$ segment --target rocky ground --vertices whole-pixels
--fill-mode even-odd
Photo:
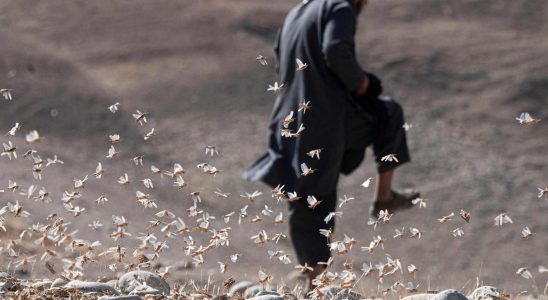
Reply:
[[[46,224],[48,215],[59,212],[82,239],[102,241],[104,249],[117,245],[110,238],[112,214],[126,216],[133,234],[145,231],[152,213],[134,204],[135,188],[121,189],[115,179],[127,172],[132,179],[143,179],[144,169],[135,168],[129,160],[136,155],[144,155],[147,168],[151,163],[167,170],[177,161],[189,171],[185,177],[191,187],[183,192],[173,188],[171,182],[159,180],[151,193],[161,206],[183,216],[192,202],[188,196],[189,191],[202,191],[203,208],[217,217],[215,226],[221,226],[222,215],[240,208],[249,202],[238,195],[260,189],[265,195],[250,206],[249,213],[252,217],[272,202],[269,188],[240,181],[240,174],[265,150],[265,133],[273,97],[264,90],[275,80],[271,45],[276,30],[295,1],[148,1],[144,0],[105,2],[51,0],[46,2],[24,1],[0,1],[0,88],[13,88],[14,101],[0,103],[0,132],[7,132],[17,121],[23,125],[20,135],[10,139],[25,152],[24,134],[36,128],[45,139],[36,147],[44,158],[57,154],[66,164],[45,169],[41,181],[33,179],[30,161],[0,158],[0,189],[5,189],[10,178],[26,189],[31,185],[46,187],[54,200],[52,204],[30,201],[18,194],[0,193],[1,207],[18,199],[33,216],[21,224],[12,222],[13,230],[0,234],[2,249],[33,223]],[[339,220],[335,239],[350,235],[364,245],[380,234],[386,239],[385,250],[365,255],[358,246],[345,257],[336,257],[336,270],[342,270],[346,259],[357,265],[385,260],[387,253],[419,268],[417,275],[399,278],[420,285],[419,291],[453,289],[468,291],[485,284],[498,286],[514,296],[523,291],[542,291],[548,277],[539,267],[548,265],[548,201],[537,197],[537,187],[546,187],[548,170],[547,145],[548,39],[548,2],[524,0],[373,0],[361,18],[357,38],[358,57],[365,67],[383,78],[385,89],[405,106],[407,121],[415,125],[408,134],[413,162],[403,168],[396,178],[398,187],[416,186],[428,200],[427,207],[394,216],[390,223],[374,230],[366,225],[373,192],[359,185],[375,172],[371,158],[354,174],[341,180],[339,193],[357,198],[352,204],[341,208],[345,217]],[[281,250],[293,255],[290,241],[282,240],[277,246],[257,248],[249,238],[260,230],[273,228],[270,222],[261,222],[231,232],[232,246],[210,252],[203,266],[192,270],[174,268],[172,279],[184,282],[187,277],[201,283],[210,276],[217,276],[217,283],[230,278],[255,281],[258,267],[266,267],[277,281],[293,270],[294,263],[287,266],[269,258],[266,250]],[[102,181],[88,181],[85,196],[75,203],[87,211],[77,218],[64,210],[59,198],[74,185],[73,179],[93,173],[98,161],[103,161],[109,146],[108,135],[116,132],[122,136],[118,163],[109,165]],[[17,260],[2,255],[1,264],[11,263],[10,273],[20,279],[22,288],[27,280],[58,279],[40,262],[25,272],[13,268]],[[192,260],[181,252],[182,243],[174,242],[157,261],[162,268]],[[123,275],[108,271],[105,265],[95,264],[80,280],[114,280]],[[395,229],[412,226],[425,231],[421,239],[392,239]],[[458,218],[442,227],[436,219],[462,208],[473,215],[469,224]],[[219,275],[218,263],[234,252],[243,256],[225,275]],[[41,255],[42,249],[26,237],[17,250],[23,256]],[[203,162],[211,163],[224,171],[219,176],[206,178],[194,165]],[[514,120],[523,110],[542,120],[534,126],[522,127]],[[363,279],[364,291],[381,291],[394,283]],[[138,126],[130,115],[137,109],[150,113],[148,128]],[[503,211],[513,218],[514,224],[494,228],[493,219]],[[154,143],[144,143],[141,138],[151,126],[158,132]],[[205,145],[216,145],[222,155],[212,158],[204,155]],[[106,207],[97,206],[93,200],[106,193],[111,201]],[[517,276],[515,271],[527,266],[535,281]],[[114,116],[105,108],[118,100],[121,104],[121,112]],[[261,53],[272,63],[265,69],[254,60]],[[526,225],[536,234],[526,241],[519,233]],[[106,226],[96,232],[87,225],[99,218]],[[58,248],[60,258],[73,258],[78,254]],[[465,236],[456,239],[449,232],[461,226]],[[213,193],[218,188],[233,195],[221,199]],[[131,250],[138,243],[133,240],[121,243]],[[276,226],[277,232],[287,232],[286,224]]]
[[[279,300],[302,299],[302,294],[298,286],[292,289],[283,285],[276,287],[268,285],[262,285],[248,281],[244,281],[224,286],[221,291],[214,286],[201,288],[194,286],[183,286],[177,285],[172,287],[161,277],[154,273],[143,271],[133,271],[123,275],[119,278],[103,282],[89,282],[77,280],[69,281],[58,279],[52,281],[48,279],[38,280],[19,280],[6,273],[0,273],[0,295],[4,297],[12,297],[19,299],[73,299],[123,300],[158,299],[213,299],[217,300],[228,299]],[[400,294],[400,298],[407,300],[469,300],[506,299],[511,296],[506,294],[497,288],[489,286],[482,286],[475,289],[467,296],[457,290],[431,291],[427,293],[414,293]],[[382,299],[383,297],[376,297],[366,296],[354,291],[334,286],[323,288],[319,299],[342,300],[375,299]],[[387,299],[393,299],[395,295],[390,295]]]

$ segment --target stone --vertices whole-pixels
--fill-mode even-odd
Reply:
[[[246,289],[244,292],[244,298],[249,298],[262,295],[269,295],[273,294],[279,296],[280,294],[278,291],[278,287],[275,285],[270,285],[265,288],[262,285],[258,284],[254,284]]]
[[[256,296],[257,296],[258,293],[264,290],[263,286],[259,284],[256,284],[249,287],[245,290],[243,294],[244,298],[250,298]]]
[[[292,292],[292,291],[289,287],[284,285],[280,285],[276,290],[278,293],[283,295],[284,294],[291,294]]]
[[[334,286],[329,286],[331,287],[326,287],[321,290],[325,295],[326,299],[335,300],[344,300],[342,299],[351,300],[358,300],[364,298],[363,296],[355,292],[348,289],[341,289],[340,287]]]
[[[271,295],[280,296],[281,296],[278,292],[270,290],[262,290],[264,291],[259,291],[255,296]]]
[[[449,289],[440,292],[430,299],[433,300],[469,300],[467,297],[458,291],[453,289]]]
[[[286,293],[282,295],[282,298],[285,300],[296,300],[300,299],[296,296],[290,293]]]
[[[118,290],[118,279],[114,279],[112,280],[106,281],[105,283]]]
[[[498,299],[502,298],[500,290],[498,288],[491,286],[483,286],[476,288],[469,296],[468,294],[468,298],[475,300],[481,300]]]
[[[50,287],[52,288],[57,287],[62,287],[64,286],[69,282],[61,278],[56,278],[58,279],[55,279],[52,283]]]
[[[82,294],[85,295],[87,297],[94,297],[96,298],[103,295],[103,293],[99,292],[89,292]]]
[[[416,294],[408,296],[405,297],[400,300],[431,300],[436,294],[432,294],[422,293],[420,294]]]
[[[53,283],[49,280],[41,280],[36,282],[35,282],[31,284],[31,286],[32,288],[41,290],[42,289],[46,289],[46,287],[50,287],[52,284]]]
[[[149,286],[140,286],[138,287],[137,287],[130,292],[130,295],[146,296],[149,295],[158,295],[162,294],[162,292],[156,289]]]
[[[4,272],[0,272],[0,280],[6,280],[13,279],[13,277],[8,273]]]
[[[66,284],[64,288],[73,288],[78,290],[84,293],[91,293],[96,292],[102,294],[106,291],[107,291],[111,294],[118,295],[119,293],[118,291],[109,285],[104,283],[96,282],[89,282],[77,280],[73,280]]]
[[[258,296],[250,298],[246,298],[246,299],[251,300],[283,300],[283,297],[282,297],[278,295],[261,295],[263,296]]]
[[[120,277],[118,281],[118,288],[124,293],[128,294],[136,288],[136,287],[141,286],[145,283],[148,286],[158,291],[162,294],[170,295],[170,288],[169,284],[158,275],[154,273],[146,271],[133,271],[125,274]]]
[[[230,297],[233,297],[236,293],[240,293],[243,295],[246,289],[254,285],[256,283],[249,281],[242,281],[233,285],[229,290],[228,294],[226,294]]]
[[[103,296],[98,298],[98,300],[144,300],[144,298],[140,296],[134,295],[127,295],[123,296]]]
[[[7,281],[3,282],[0,282],[0,290],[7,290],[11,289],[14,285],[15,284],[11,281]]]

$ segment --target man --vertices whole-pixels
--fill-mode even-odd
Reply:
[[[363,71],[356,59],[354,41],[357,16],[368,0],[305,0],[289,13],[279,33],[275,47],[279,80],[284,86],[277,96],[269,129],[268,151],[244,174],[244,178],[251,181],[260,180],[274,187],[282,187],[287,192],[296,192],[301,199],[289,202],[289,217],[290,235],[300,263],[315,268],[307,274],[312,279],[324,270],[319,263],[329,260],[330,254],[327,238],[319,233],[319,229],[334,229],[334,219],[325,224],[324,219],[330,212],[335,212],[337,199],[336,190],[340,172],[348,174],[357,168],[363,159],[366,146],[373,145],[378,167],[376,198],[371,210],[375,217],[382,210],[393,212],[399,209],[411,207],[411,202],[418,194],[401,195],[390,188],[395,167],[410,161],[403,124],[403,113],[401,107],[389,98],[379,96],[382,91],[380,81],[373,75]],[[313,196],[322,202],[312,209],[307,202],[307,196]],[[314,171],[303,170],[303,163]],[[385,156],[395,158],[387,161],[381,160]],[[297,59],[301,60],[306,66],[296,64]]]

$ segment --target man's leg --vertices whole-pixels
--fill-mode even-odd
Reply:
[[[393,198],[392,187],[391,189],[393,175],[395,169],[391,169],[377,174],[376,194],[375,198],[377,202],[387,202],[392,200]]]
[[[329,240],[318,231],[321,229],[334,230],[335,223],[333,219],[326,224],[323,219],[331,212],[335,211],[337,199],[335,192],[325,196],[316,196],[321,203],[314,209],[309,208],[306,199],[302,199],[290,203],[289,212],[289,230],[291,239],[297,255],[298,260],[301,265],[307,265],[313,268],[313,271],[306,272],[310,282],[326,268],[322,265],[317,264],[320,262],[326,262],[330,259],[331,253],[328,245]]]
[[[314,287],[312,284],[312,280],[314,279],[323,272],[325,271],[326,267],[325,265],[315,265],[317,266],[313,267],[313,271],[311,271],[307,272],[308,277],[309,281],[309,287],[308,285],[309,290],[313,289]]]
[[[412,206],[411,200],[420,196],[416,191],[407,191],[402,194],[393,191],[391,187],[395,169],[401,165],[410,161],[409,151],[407,146],[405,129],[403,128],[404,120],[403,108],[396,102],[392,100],[379,100],[382,105],[382,111],[378,114],[381,118],[378,123],[377,132],[378,135],[374,143],[374,150],[378,166],[376,198],[372,208],[372,214],[377,217],[380,210],[387,210],[391,213],[399,209],[408,208]],[[384,162],[380,159],[389,154],[394,154],[399,162]]]

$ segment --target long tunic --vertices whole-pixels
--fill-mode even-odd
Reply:
[[[345,148],[345,126],[344,119],[346,106],[353,102],[352,92],[361,84],[365,77],[364,72],[356,60],[354,40],[357,12],[350,0],[312,0],[304,1],[289,12],[279,33],[275,47],[277,58],[277,73],[279,82],[284,84],[283,88],[277,95],[271,118],[268,134],[268,151],[244,173],[243,178],[252,181],[260,180],[274,187],[282,184],[287,191],[294,191],[316,195],[323,195],[335,192],[342,164]],[[293,110],[295,120],[287,127],[295,133],[302,123],[306,129],[297,137],[282,137],[283,121]],[[313,174],[302,176],[301,163],[315,170]],[[321,148],[320,160],[308,156],[307,152]],[[297,71],[296,58],[309,65],[304,71]],[[310,100],[311,109],[298,111],[299,104]],[[349,167],[345,167],[347,172],[351,171],[362,161],[356,161]]]

